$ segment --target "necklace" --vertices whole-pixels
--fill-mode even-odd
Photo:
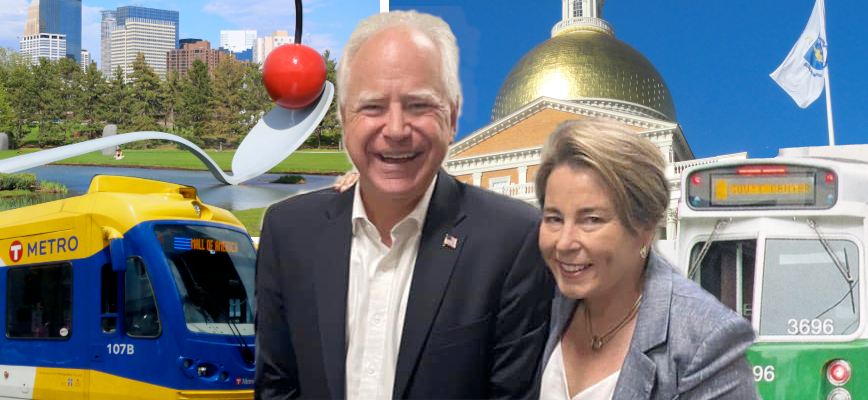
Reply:
[[[641,293],[636,300],[629,313],[613,328],[601,336],[594,335],[589,310],[587,306],[584,307],[584,313],[588,328],[588,331],[591,337],[590,346],[593,351],[598,351],[607,343],[611,340],[614,335],[619,331],[631,320],[635,317],[639,309],[643,295]]]

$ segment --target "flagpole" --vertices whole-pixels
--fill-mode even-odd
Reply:
[[[829,70],[828,60],[826,59],[826,66],[824,75],[825,85],[825,93],[827,108],[827,116],[829,140],[830,146],[835,146],[834,133],[831,102]],[[825,33],[826,16],[825,15],[825,6],[823,2],[821,9],[822,9],[822,19],[823,33]],[[828,57],[827,54],[824,58]]]
[[[835,146],[834,133],[831,102],[829,76],[829,67],[827,63],[825,74],[825,93],[827,109],[828,130],[829,134],[829,142],[830,146]]]

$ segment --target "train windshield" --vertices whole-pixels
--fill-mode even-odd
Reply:
[[[853,333],[859,328],[859,253],[856,244],[847,240],[827,239],[786,239],[770,238],[764,241],[764,255],[761,261],[762,270],[759,324],[759,334],[791,337],[847,335]],[[696,243],[691,252],[691,264],[700,261],[698,272],[694,277],[702,287],[714,295],[723,303],[749,320],[753,317],[755,267],[757,263],[757,245],[763,243],[755,239],[713,241],[700,259],[704,242]]]
[[[248,236],[236,231],[215,227],[191,225],[156,225],[154,230],[164,252],[178,289],[188,329],[193,332],[228,335],[254,335],[253,319],[256,252]]]

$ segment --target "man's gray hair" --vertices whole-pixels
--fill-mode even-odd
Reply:
[[[340,115],[346,98],[347,82],[350,72],[350,65],[360,46],[368,39],[385,29],[402,26],[417,30],[433,41],[439,50],[441,63],[441,72],[449,103],[457,105],[456,118],[460,115],[462,101],[460,81],[458,76],[459,52],[455,38],[448,24],[439,17],[411,10],[412,11],[394,11],[376,14],[360,22],[350,37],[339,60],[336,71],[338,110]]]

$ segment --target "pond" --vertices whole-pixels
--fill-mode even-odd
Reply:
[[[195,187],[203,203],[233,211],[265,207],[273,203],[293,195],[316,190],[330,186],[335,180],[335,176],[301,175],[307,180],[306,184],[283,184],[269,183],[279,178],[283,174],[265,174],[237,186],[224,185],[216,180],[209,171],[194,171],[82,166],[41,166],[21,172],[35,173],[37,179],[61,183],[68,188],[68,194],[35,195],[30,199],[34,203],[57,200],[66,197],[77,196],[86,193],[92,179],[96,175],[106,175],[129,176],[157,180]]]

